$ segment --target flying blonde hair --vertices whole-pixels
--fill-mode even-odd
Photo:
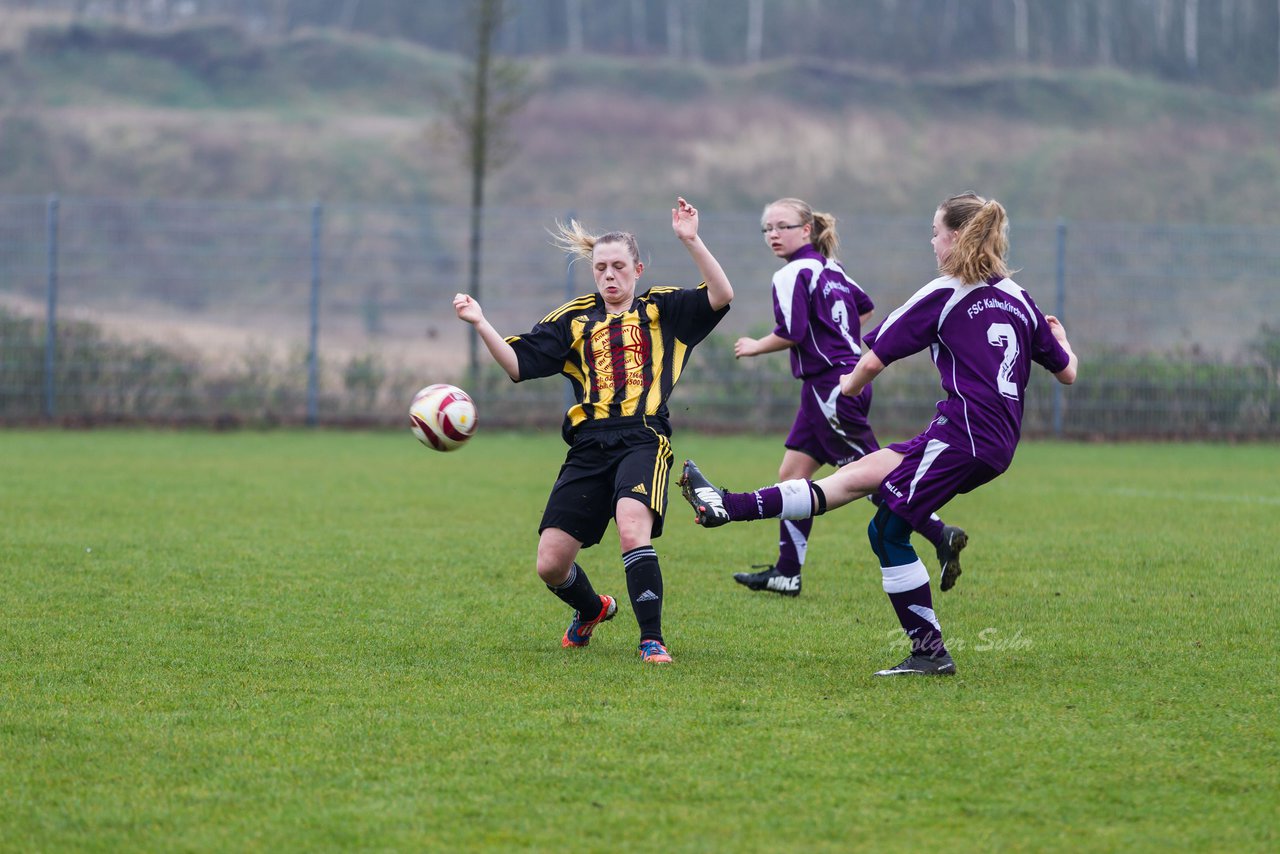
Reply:
[[[555,230],[551,231],[553,244],[576,259],[581,258],[590,262],[593,257],[593,251],[596,244],[617,242],[625,244],[634,265],[639,265],[641,260],[637,241],[633,233],[622,231],[612,231],[597,235],[587,231],[577,219],[570,219],[568,225],[557,220]]]

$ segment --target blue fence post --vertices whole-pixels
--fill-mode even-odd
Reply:
[[[311,277],[310,300],[310,319],[306,425],[313,427],[318,424],[318,342],[322,247],[321,242],[323,209],[321,203],[317,202],[312,206],[311,229]]]
[[[1065,325],[1066,267],[1066,250],[1067,228],[1065,219],[1058,219],[1056,231],[1056,299],[1055,314]],[[1057,438],[1062,439],[1063,429],[1064,390],[1060,383],[1055,383],[1053,402],[1053,435]]]
[[[47,258],[47,286],[46,337],[44,357],[44,417],[51,420],[56,416],[56,378],[57,290],[58,279],[57,275],[59,198],[55,195],[50,195],[47,200],[46,210]]]

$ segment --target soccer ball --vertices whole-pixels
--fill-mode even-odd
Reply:
[[[476,428],[477,416],[474,402],[464,391],[452,385],[439,383],[424,387],[415,394],[409,410],[412,432],[421,443],[434,450],[447,452],[461,447],[473,434]]]

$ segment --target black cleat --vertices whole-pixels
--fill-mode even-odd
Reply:
[[[752,573],[734,573],[734,580],[754,591],[771,591],[784,596],[794,597],[799,595],[801,591],[801,576],[797,574],[789,577],[783,575],[772,565],[766,565],[763,571]]]
[[[873,675],[879,677],[909,675],[934,676],[950,676],[956,674],[956,667],[952,658],[947,652],[940,656],[932,656],[921,654],[912,654],[895,667],[878,671]]]
[[[959,560],[959,553],[966,547],[968,538],[966,533],[962,528],[951,526],[944,526],[943,533],[943,543],[937,547],[936,552],[942,570],[940,585],[940,589],[945,592],[951,589],[962,572]]]
[[[707,528],[717,527],[730,521],[724,505],[723,490],[715,489],[703,475],[692,460],[685,460],[679,483],[683,497],[694,508],[696,523]]]

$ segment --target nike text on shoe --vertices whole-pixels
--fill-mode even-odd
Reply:
[[[956,675],[956,666],[950,654],[945,653],[941,656],[931,656],[920,654],[913,654],[896,666],[888,669],[878,671],[873,675],[878,677],[912,675],[935,676],[945,676]]]
[[[671,664],[672,658],[665,646],[659,641],[650,639],[641,641],[639,648],[640,657],[642,662],[653,664]]]
[[[951,589],[962,571],[959,560],[959,553],[966,547],[968,538],[966,532],[960,528],[952,526],[944,526],[942,544],[938,546],[936,550],[941,569],[940,589],[945,592]]]
[[[682,475],[679,482],[683,496],[694,509],[697,524],[708,528],[720,526],[730,521],[724,505],[723,491],[717,489],[705,478],[692,460],[686,460],[683,467]]]
[[[754,591],[771,591],[786,596],[794,597],[799,595],[801,591],[801,578],[799,574],[790,577],[782,575],[773,565],[766,565],[762,571],[753,573],[734,573],[734,580]]]
[[[588,621],[582,621],[579,612],[575,611],[573,618],[562,639],[562,647],[567,648],[585,647],[589,644],[592,633],[599,623],[612,619],[617,611],[617,603],[613,597],[606,595],[600,595],[602,607],[600,613],[595,619]]]

